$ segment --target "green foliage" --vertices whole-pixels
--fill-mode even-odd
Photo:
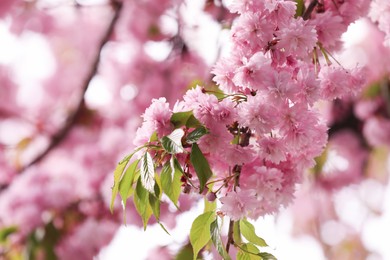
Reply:
[[[204,212],[211,211],[215,211],[217,206],[216,200],[212,201],[209,201],[205,196],[204,201]]]
[[[209,241],[211,238],[210,227],[211,229],[211,223],[215,220],[216,216],[214,211],[210,211],[202,214],[197,217],[192,224],[190,232],[190,241],[193,248],[193,259],[196,260],[199,252]]]
[[[151,193],[155,193],[154,192],[155,179],[154,178],[155,172],[153,160],[151,156],[148,152],[145,152],[145,153],[141,159],[140,176],[141,182],[145,189]]]
[[[8,226],[10,227],[5,227],[0,230],[0,244],[3,243],[5,243],[9,235],[10,235],[18,231],[18,228],[15,226]]]
[[[160,214],[160,189],[156,181],[154,188],[154,195],[153,193],[149,193],[149,203],[151,207],[153,214],[158,222],[159,222]]]
[[[191,128],[192,127],[194,128],[202,126],[202,125],[194,116],[192,111],[188,111],[184,112],[179,112],[173,113],[170,120],[173,125],[177,128],[184,126]]]
[[[247,244],[241,244],[240,246],[240,250],[237,251],[237,255],[236,259],[239,260],[262,260],[262,258],[258,255],[260,252],[256,246],[250,243],[245,243]]]
[[[157,132],[154,132],[151,137],[150,136],[149,142],[157,142],[158,140]]]
[[[183,153],[184,151],[181,140],[184,135],[184,131],[181,129],[175,129],[170,135],[166,136],[165,136],[161,139],[161,143],[164,149],[165,150],[169,153],[172,154]]]
[[[304,0],[295,0],[296,4],[297,2],[297,7],[295,15],[295,18],[300,17],[302,17],[305,11],[305,7]]]
[[[38,259],[53,260],[57,260],[58,258],[55,252],[55,248],[60,240],[63,233],[55,227],[55,225],[50,221],[44,228],[44,229],[40,231],[36,230],[30,234],[27,238],[26,245],[26,250],[24,254],[23,259]]]
[[[134,182],[138,179],[137,172],[137,168],[139,161],[140,160],[135,160],[127,169],[122,178],[119,182],[119,192],[122,199],[122,200],[124,211],[124,215],[125,213],[126,205],[127,200],[131,195],[134,191],[133,186]],[[124,216],[124,220],[125,219],[125,215]]]
[[[236,259],[239,260],[277,260],[276,257],[269,253],[265,252],[260,252],[258,248],[253,244],[251,243],[244,243],[239,246],[239,249],[237,253]]]
[[[188,243],[181,248],[178,253],[174,259],[175,260],[186,260],[193,259],[194,257],[193,253],[193,249],[190,243]]]
[[[215,247],[224,260],[231,260],[231,259],[224,246],[222,242],[221,236],[218,224],[218,219],[216,218],[210,225],[210,227],[211,239]]]
[[[113,212],[113,208],[116,196],[118,193],[119,187],[119,183],[121,179],[122,175],[123,172],[134,153],[132,154],[127,156],[120,162],[118,164],[114,172],[114,184],[112,188],[112,196],[111,200],[110,207],[111,212]]]
[[[177,204],[181,191],[181,184],[180,180],[181,174],[180,170],[177,168],[177,164],[174,163],[175,159],[174,157],[171,157],[171,160],[165,163],[162,169],[160,177],[161,179],[161,183],[162,189],[163,191],[174,204],[178,208]]]
[[[212,172],[211,170],[208,162],[201,151],[196,143],[194,143],[193,145],[192,143],[192,148],[190,156],[190,160],[194,168],[200,183],[200,191],[201,193],[204,189],[207,182],[211,177],[212,176]]]
[[[242,236],[245,238],[250,242],[256,245],[263,247],[267,247],[268,246],[265,241],[265,240],[256,235],[254,226],[251,223],[244,219],[243,219],[239,221],[240,229]]]
[[[146,229],[147,224],[152,214],[152,210],[149,204],[149,194],[148,190],[146,190],[142,184],[140,177],[137,182],[135,191],[133,199],[136,209],[141,218],[143,223],[144,229]]]
[[[377,82],[368,87],[363,90],[362,95],[365,98],[374,98],[380,95],[381,93],[381,91],[380,82]]]
[[[262,259],[263,260],[277,260],[277,258],[273,255],[269,253],[265,252],[260,253],[258,254]]]
[[[188,134],[186,138],[186,142],[190,144],[195,143],[203,136],[208,133],[208,129],[203,126],[196,128],[195,130]]]
[[[241,244],[242,242],[240,227],[239,223],[237,220],[235,223],[234,221],[233,228],[233,238],[235,243],[237,244]]]

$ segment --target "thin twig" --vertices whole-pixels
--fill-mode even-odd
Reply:
[[[309,19],[311,14],[318,3],[318,0],[312,0],[309,5],[308,7],[302,16],[303,20],[307,20]]]
[[[229,253],[230,245],[234,243],[233,236],[234,221],[232,220],[230,220],[229,224],[228,237],[226,245],[226,252]]]
[[[114,10],[114,14],[112,19],[102,39],[99,44],[97,53],[95,59],[91,65],[91,69],[84,81],[82,85],[83,86],[79,101],[73,112],[69,115],[63,127],[55,134],[51,138],[50,144],[48,146],[44,151],[37,155],[34,159],[19,170],[19,172],[22,172],[31,166],[41,161],[45,157],[65,139],[76,122],[78,118],[82,111],[84,104],[84,96],[92,79],[96,75],[100,61],[101,51],[103,47],[109,40],[114,30],[116,24],[120,15],[120,12],[122,8],[122,3],[118,1],[112,1],[111,5]]]

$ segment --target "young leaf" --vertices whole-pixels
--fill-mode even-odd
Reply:
[[[153,162],[152,158],[148,152],[145,152],[144,156],[141,158],[141,162],[140,173],[142,185],[143,185],[145,189],[151,193],[154,193],[155,178],[154,180],[155,171]]]
[[[7,240],[8,236],[18,231],[18,228],[15,226],[7,226],[9,227],[5,227],[0,230],[0,244],[5,242]]]
[[[259,251],[257,247],[254,245],[249,243],[247,244],[242,244],[241,243],[240,248],[237,253],[237,260],[263,260],[259,255]]]
[[[160,189],[157,183],[156,183],[154,187],[154,193],[155,194],[149,193],[149,203],[151,207],[153,213],[157,221],[158,222],[159,222],[160,214],[160,201],[159,197],[160,193]]]
[[[187,121],[185,125],[187,126],[185,127],[191,128],[195,128],[200,127],[203,125],[193,116],[195,115],[191,114]]]
[[[123,172],[134,153],[132,154],[127,156],[120,162],[118,164],[114,172],[114,184],[112,188],[112,194],[110,206],[111,213],[113,213],[113,208],[116,196],[117,196],[119,187],[119,183],[121,179],[122,175]]]
[[[211,240],[219,253],[223,258],[225,260],[231,260],[231,259],[226,250],[222,242],[220,231],[218,226],[218,222],[216,218],[210,225]]]
[[[235,243],[237,244],[241,244],[242,242],[241,233],[240,228],[239,221],[235,221],[233,225],[233,238]]]
[[[277,260],[277,258],[273,255],[269,253],[265,252],[260,253],[258,254],[262,259],[263,260]]]
[[[152,214],[152,210],[149,204],[149,193],[144,187],[140,178],[139,178],[137,182],[135,191],[133,199],[137,211],[141,217],[141,218],[143,222],[144,228],[145,230],[148,222],[148,221]]]
[[[154,131],[149,140],[149,142],[154,142],[158,141],[158,138],[156,130],[155,133]]]
[[[175,166],[174,161],[174,157],[172,157],[170,161],[165,163],[162,169],[160,177],[161,179],[161,183],[162,189],[163,191],[174,204],[177,208],[177,203],[180,195],[181,193],[181,181],[180,183],[181,172]],[[172,172],[173,174],[173,179],[172,176]]]
[[[187,111],[183,112],[179,112],[173,113],[170,120],[171,122],[175,127],[176,128],[186,125],[187,122],[191,115],[192,116],[193,116],[193,112],[191,111]]]
[[[190,232],[190,241],[193,248],[194,256],[193,254],[193,259],[196,260],[199,252],[208,242],[211,238],[210,229],[211,222],[216,218],[215,214],[213,211],[209,211],[202,214],[197,217],[192,224]]]
[[[133,188],[132,186],[133,186],[135,180],[137,165],[138,167],[139,160],[136,160],[128,167],[119,183],[119,192],[122,199],[123,206],[125,212],[126,206],[126,202],[129,195],[129,194]]]
[[[163,147],[168,153],[172,154],[183,153],[184,151],[181,140],[184,135],[184,131],[181,129],[175,129],[170,135],[166,136],[165,136],[161,139],[161,143]]]
[[[266,247],[268,246],[264,239],[261,238],[256,235],[254,226],[251,223],[244,219],[241,219],[240,222],[240,229],[243,236],[250,242],[254,244],[262,247]]]
[[[262,259],[260,257],[251,255],[251,254],[241,250],[238,250],[236,256],[236,260],[260,260]],[[253,258],[253,257],[257,257],[254,259]]]
[[[184,260],[193,259],[193,251],[192,247],[190,243],[184,245],[179,251],[175,257],[174,260]]]
[[[204,201],[204,212],[211,211],[215,211],[217,206],[217,200],[211,201],[209,201],[205,196]]]
[[[240,244],[239,246],[239,250],[237,253],[237,260],[277,260],[277,258],[271,254],[266,252],[264,252],[260,253],[258,248],[253,244],[251,243],[247,243],[245,244]]]
[[[195,129],[195,130],[188,134],[186,138],[186,142],[190,144],[197,142],[201,137],[208,133],[208,129],[202,126]]]
[[[304,0],[295,0],[297,4],[296,12],[295,14],[295,18],[300,17],[302,17],[305,11],[305,7]]]
[[[212,171],[211,170],[208,162],[204,156],[196,143],[193,143],[191,152],[190,156],[190,160],[194,168],[200,183],[200,194],[204,189],[206,184],[212,175]]]

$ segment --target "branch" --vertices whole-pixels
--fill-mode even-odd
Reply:
[[[226,252],[229,253],[231,243],[232,244],[234,244],[233,233],[234,223],[233,219],[232,221],[231,219],[229,223],[228,236],[226,244]]]
[[[103,47],[109,40],[114,30],[116,24],[120,15],[120,12],[122,8],[122,3],[117,1],[112,1],[111,5],[114,10],[114,14],[112,19],[100,43],[99,44],[97,53],[95,59],[91,65],[91,69],[84,81],[82,85],[82,92],[80,98],[77,105],[72,113],[68,117],[63,127],[55,134],[51,138],[50,144],[48,146],[43,152],[39,154],[29,163],[23,167],[19,170],[20,174],[22,172],[31,166],[39,162],[46,156],[64,140],[68,135],[70,131],[75,124],[82,111],[84,104],[84,96],[93,77],[96,75],[100,61],[100,57],[101,51]]]
[[[308,7],[302,16],[303,20],[307,20],[309,19],[311,14],[318,3],[318,0],[312,0],[309,5]]]

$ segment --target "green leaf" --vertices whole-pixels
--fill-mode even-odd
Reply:
[[[161,139],[161,143],[163,147],[168,153],[172,154],[183,153],[184,151],[181,140],[184,135],[184,131],[180,128],[175,130],[170,134],[171,135],[165,136]]]
[[[177,260],[184,260],[193,259],[193,249],[190,243],[189,243],[185,245],[179,250],[179,251],[174,259]]]
[[[239,221],[235,221],[233,225],[233,239],[236,244],[241,244],[242,242],[241,233],[240,228]]]
[[[145,230],[148,222],[148,221],[152,214],[152,210],[149,204],[149,194],[148,190],[145,189],[140,178],[139,178],[137,182],[137,183],[133,199],[137,211],[141,217],[141,218],[143,222],[144,228]]]
[[[204,200],[204,212],[211,211],[215,211],[217,206],[217,205],[216,201],[218,200],[210,201],[205,197]]]
[[[296,8],[295,18],[300,17],[302,17],[305,11],[305,7],[304,0],[295,0],[297,4],[297,10]]]
[[[193,116],[193,112],[191,111],[186,111],[184,112],[179,112],[173,113],[170,120],[171,122],[175,127],[176,128],[186,125],[187,122],[190,117]]]
[[[160,177],[161,179],[161,183],[162,189],[163,191],[174,204],[178,208],[177,203],[181,193],[181,184],[180,179],[182,174],[181,173],[179,169],[175,166],[174,161],[174,157],[172,157],[170,161],[165,163],[162,169]],[[173,173],[173,177],[172,179],[172,175]]]
[[[194,256],[193,254],[193,259],[196,260],[199,252],[208,242],[211,238],[210,227],[211,223],[216,217],[214,211],[209,211],[211,212],[206,212],[200,215],[196,218],[192,224],[190,232],[190,241],[193,248]]]
[[[277,260],[277,258],[273,255],[269,253],[265,252],[260,253],[258,254],[262,259],[263,260]]]
[[[257,257],[254,259],[261,260],[261,258],[257,256],[254,256],[251,254],[241,250],[238,250],[236,256],[236,260],[253,260],[252,256],[253,257]]]
[[[215,96],[220,100],[226,97],[226,95],[218,86],[218,85],[213,84],[207,87],[207,91],[211,92],[209,93]]]
[[[174,163],[175,170],[179,170],[181,172],[179,173],[184,173],[184,172],[180,164],[176,158],[174,157],[173,161]]]
[[[140,160],[135,160],[127,169],[123,175],[119,183],[119,192],[122,199],[123,207],[125,211],[126,208],[126,202],[133,189],[133,185],[136,178],[136,171],[139,161]]]
[[[325,164],[328,158],[328,146],[327,148],[326,146],[321,155],[315,158],[314,159],[316,163],[312,169],[313,170],[315,175],[320,175],[322,172],[323,167]]]
[[[231,259],[226,250],[222,242],[221,236],[218,224],[218,219],[216,218],[210,225],[211,240],[219,253],[223,258],[225,260],[231,260]]]
[[[195,143],[203,136],[208,133],[209,133],[207,129],[207,128],[204,127],[202,126],[195,129],[195,130],[188,134],[186,138],[186,142],[190,144]]]
[[[239,223],[240,223],[240,227],[241,233],[248,241],[254,244],[262,247],[266,247],[268,246],[264,239],[261,238],[256,235],[254,226],[251,223],[244,219],[241,219]]]
[[[192,128],[196,128],[202,126],[202,124],[196,119],[194,115],[191,115],[188,119],[185,125],[187,126],[185,127]]]
[[[18,228],[15,226],[7,226],[9,227],[5,227],[0,230],[0,243],[4,243],[7,240],[8,236],[18,231]]]
[[[260,252],[259,250],[254,244],[250,243],[246,243],[241,245],[240,244],[241,248],[242,248],[246,251],[253,254],[259,254]]]
[[[190,160],[194,168],[200,183],[200,194],[204,189],[206,184],[212,175],[212,171],[211,170],[208,162],[204,156],[196,143],[193,143],[191,152],[190,156]]]
[[[247,244],[242,244],[241,243],[240,248],[237,253],[237,260],[262,260],[262,259],[259,255],[259,251],[257,247],[254,245],[249,243]]]
[[[150,136],[149,142],[154,142],[158,141],[158,136],[156,131],[154,132],[153,133],[151,137]]]
[[[149,193],[149,203],[151,207],[153,214],[156,218],[157,222],[159,222],[160,212],[160,198],[159,200],[160,193],[160,189],[157,183],[156,183],[154,187],[154,193],[155,194]]]
[[[137,168],[139,161],[140,160],[136,160],[129,166],[123,175],[122,178],[119,183],[119,192],[122,200],[123,212],[123,221],[126,225],[126,208],[127,200],[133,192],[134,190],[133,185],[135,181],[136,181],[138,177],[137,172]]]
[[[151,193],[154,193],[155,178],[154,180],[155,171],[153,161],[151,155],[147,152],[145,152],[145,153],[141,159],[141,165],[140,170],[141,182],[145,189]]]
[[[119,162],[114,172],[114,184],[112,188],[112,195],[111,199],[110,208],[111,213],[113,213],[113,209],[115,200],[118,193],[119,187],[119,183],[121,179],[122,175],[123,172],[134,153],[133,153],[130,155],[126,156],[123,160]]]
[[[381,89],[380,84],[379,82],[375,82],[377,83],[372,84],[368,87],[365,88],[362,92],[362,97],[364,98],[368,98],[368,99],[377,97],[378,96],[381,94]]]

